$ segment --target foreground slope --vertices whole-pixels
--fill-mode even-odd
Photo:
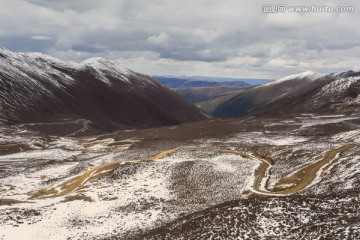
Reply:
[[[314,239],[358,239],[360,236],[359,228],[360,228],[358,213],[359,198],[355,197],[353,192],[344,191],[338,194],[305,197],[301,196],[296,196],[277,198],[270,198],[246,199],[228,202],[224,203],[179,219],[161,228],[156,229],[147,234],[142,236],[142,239],[162,239],[166,240],[179,239],[227,239],[231,240],[240,239],[297,239],[301,240]]]
[[[39,54],[30,54],[14,53],[4,49],[0,49],[0,122],[7,124],[26,124],[30,127],[38,130],[65,133],[75,132],[81,134],[111,131],[119,129],[156,127],[200,120],[207,118],[201,111],[191,106],[174,93],[164,87],[148,76],[133,72],[120,66],[117,61],[107,61],[101,58],[89,59],[79,64],[66,62]]]
[[[189,239],[358,239],[360,235],[360,191],[360,114],[342,115],[300,115],[289,118],[250,118],[219,120],[214,119],[166,127],[117,132],[93,138],[86,137],[78,138],[46,136],[24,131],[17,125],[0,127],[0,238],[5,240],[20,239],[45,239],[50,236],[54,239]]]

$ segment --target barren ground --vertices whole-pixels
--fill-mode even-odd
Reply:
[[[325,239],[355,239],[360,237],[359,191],[360,183],[360,115],[319,116],[303,115],[285,119],[243,118],[230,120],[214,120],[146,130],[129,130],[107,135],[88,137],[61,137],[40,135],[22,126],[0,126],[0,239],[116,239],[223,239],[249,238],[256,239],[312,239],[319,236]]]

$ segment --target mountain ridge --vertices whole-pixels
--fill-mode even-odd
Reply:
[[[154,80],[149,76],[134,72],[121,66],[118,61],[108,61],[99,58],[87,60],[80,63],[67,62],[45,55],[37,53],[14,53],[3,48],[0,51],[0,122],[7,124],[23,124],[47,122],[69,122],[81,119],[90,121],[91,129],[98,129],[94,132],[109,132],[121,129],[156,127],[176,124],[206,119],[207,115],[184,101],[177,95]],[[42,130],[40,126],[37,130]]]
[[[289,114],[314,113],[333,113],[356,112],[356,107],[360,102],[359,97],[360,91],[359,80],[360,72],[352,71],[328,74],[322,75],[311,72],[307,72],[289,76],[267,84],[248,89],[239,90],[238,92],[223,96],[203,102],[196,105],[216,117],[238,117],[250,115],[259,116],[276,116]]]

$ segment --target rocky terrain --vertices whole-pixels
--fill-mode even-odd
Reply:
[[[360,183],[359,147],[360,139],[360,115],[356,114],[338,115],[301,115],[284,118],[262,118],[256,117],[222,120],[209,120],[166,127],[140,130],[128,130],[92,137],[57,137],[30,131],[19,125],[1,126],[0,165],[0,239],[42,239],[50,237],[54,239],[236,239],[241,238],[264,239],[356,239],[360,237],[359,191]]]

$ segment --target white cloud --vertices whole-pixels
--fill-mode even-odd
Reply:
[[[356,30],[360,17],[360,2],[352,0],[341,1],[341,5],[356,5],[356,12],[351,14],[314,13],[310,14],[287,13],[283,14],[261,14],[261,7],[266,2],[249,0],[226,0],[222,1],[208,0],[152,0],[102,0],[55,1],[37,0],[0,0],[0,44],[14,51],[34,51],[43,52],[63,59],[80,61],[87,57],[100,56],[112,59],[118,59],[138,71],[151,74],[206,75],[212,74],[218,76],[279,78],[286,75],[311,69],[322,73],[346,70],[359,67],[360,32]],[[292,0],[285,3],[295,5],[316,4],[309,0]],[[339,4],[338,0],[326,0],[328,4]]]
[[[150,43],[156,45],[162,45],[167,43],[170,38],[169,35],[164,32],[162,32],[157,36],[151,36],[146,40]]]
[[[33,40],[37,40],[42,41],[50,40],[52,38],[48,36],[36,35],[38,36],[33,36],[29,37]]]

